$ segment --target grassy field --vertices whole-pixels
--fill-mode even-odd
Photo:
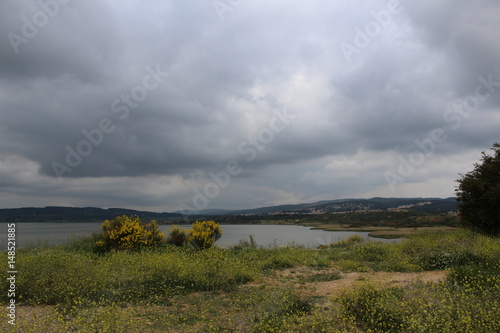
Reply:
[[[47,248],[29,248],[18,251],[16,289],[17,317],[15,330],[8,324],[6,315],[0,323],[0,332],[272,332],[493,332],[500,331],[500,240],[461,230],[446,233],[423,233],[410,235],[399,243],[366,242],[356,237],[314,250],[297,247],[255,248],[249,241],[230,249],[213,248],[202,251],[170,246],[142,252],[118,252],[101,255],[93,252],[94,247],[92,238],[76,240],[63,246]],[[4,290],[8,289],[6,272],[0,272]],[[9,300],[5,292],[0,295],[4,306]],[[7,253],[2,253],[2,260],[7,263]]]

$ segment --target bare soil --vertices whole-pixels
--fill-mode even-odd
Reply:
[[[313,296],[337,296],[344,291],[352,289],[361,283],[369,282],[373,284],[379,284],[385,286],[402,286],[417,282],[439,282],[444,280],[446,276],[446,271],[425,271],[423,272],[410,273],[388,272],[372,272],[368,273],[354,272],[341,274],[341,278],[338,280],[323,282],[310,283],[311,291]]]
[[[306,267],[298,267],[275,272],[275,276],[266,277],[257,281],[248,284],[242,287],[255,287],[267,285],[285,286],[296,289],[303,297],[313,297],[321,300],[322,306],[329,304],[331,299],[332,300],[346,291],[352,290],[363,284],[368,284],[382,287],[399,286],[405,286],[416,282],[429,283],[437,283],[445,280],[446,276],[446,271],[442,270],[434,271],[410,272],[340,272],[335,268],[330,268],[319,270]],[[307,278],[318,274],[325,275],[338,275],[339,278],[331,281],[319,282],[302,282]]]

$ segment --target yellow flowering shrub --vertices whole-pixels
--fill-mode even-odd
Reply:
[[[208,221],[196,221],[188,232],[187,243],[198,249],[206,249],[211,247],[222,235],[222,230],[218,224],[212,220]]]
[[[143,247],[154,247],[164,242],[164,234],[160,232],[156,221],[152,221],[148,224],[144,224],[138,216],[128,216],[124,215],[110,220],[106,220],[102,223],[101,227],[103,231],[102,239],[97,242],[97,245],[105,250],[113,249],[120,250],[134,250]]]

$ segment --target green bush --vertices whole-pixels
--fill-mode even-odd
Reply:
[[[367,242],[362,244],[361,244],[352,248],[352,253],[353,259],[360,261],[377,262],[385,260],[388,256],[390,252],[390,247],[384,243],[380,242]]]
[[[169,244],[177,246],[182,246],[186,245],[187,241],[187,237],[188,235],[187,230],[179,226],[175,225],[174,225],[170,227],[168,231],[168,235],[166,239],[166,243]]]
[[[482,256],[477,250],[477,244],[487,237],[463,230],[458,231],[442,234],[431,233],[427,234],[413,235],[396,246],[397,249],[401,254],[409,257],[410,261],[425,270],[445,269],[463,265],[477,264],[484,260]]]
[[[241,239],[238,244],[231,247],[231,249],[237,250],[248,249],[255,249],[258,247],[253,235],[250,235],[248,240],[246,239]]]
[[[352,245],[364,242],[365,240],[362,236],[358,235],[351,235],[353,236],[349,236],[347,239],[343,239],[337,242],[330,244],[330,247],[348,247]],[[323,246],[319,246],[323,248],[325,247]]]

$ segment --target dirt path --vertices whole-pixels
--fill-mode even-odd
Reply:
[[[408,272],[404,273],[396,272],[358,272],[342,273],[334,268],[319,270],[315,270],[305,267],[299,267],[276,272],[275,276],[265,278],[246,285],[247,286],[276,285],[293,285],[299,293],[305,296],[322,297],[332,298],[339,295],[346,290],[352,289],[359,285],[368,283],[385,286],[402,286],[417,282],[437,282],[444,281],[446,277],[446,271],[442,270],[438,271]],[[308,278],[315,275],[334,275],[340,277],[331,281],[320,282],[318,281],[305,282]]]
[[[368,282],[376,284],[380,284],[386,286],[401,286],[420,281],[421,282],[436,282],[443,281],[446,276],[446,271],[423,271],[425,272],[408,273],[386,272],[361,273],[356,272],[340,274],[341,278],[333,281],[309,283],[305,288],[311,290],[311,296],[337,296],[344,291],[351,289],[357,285]]]

